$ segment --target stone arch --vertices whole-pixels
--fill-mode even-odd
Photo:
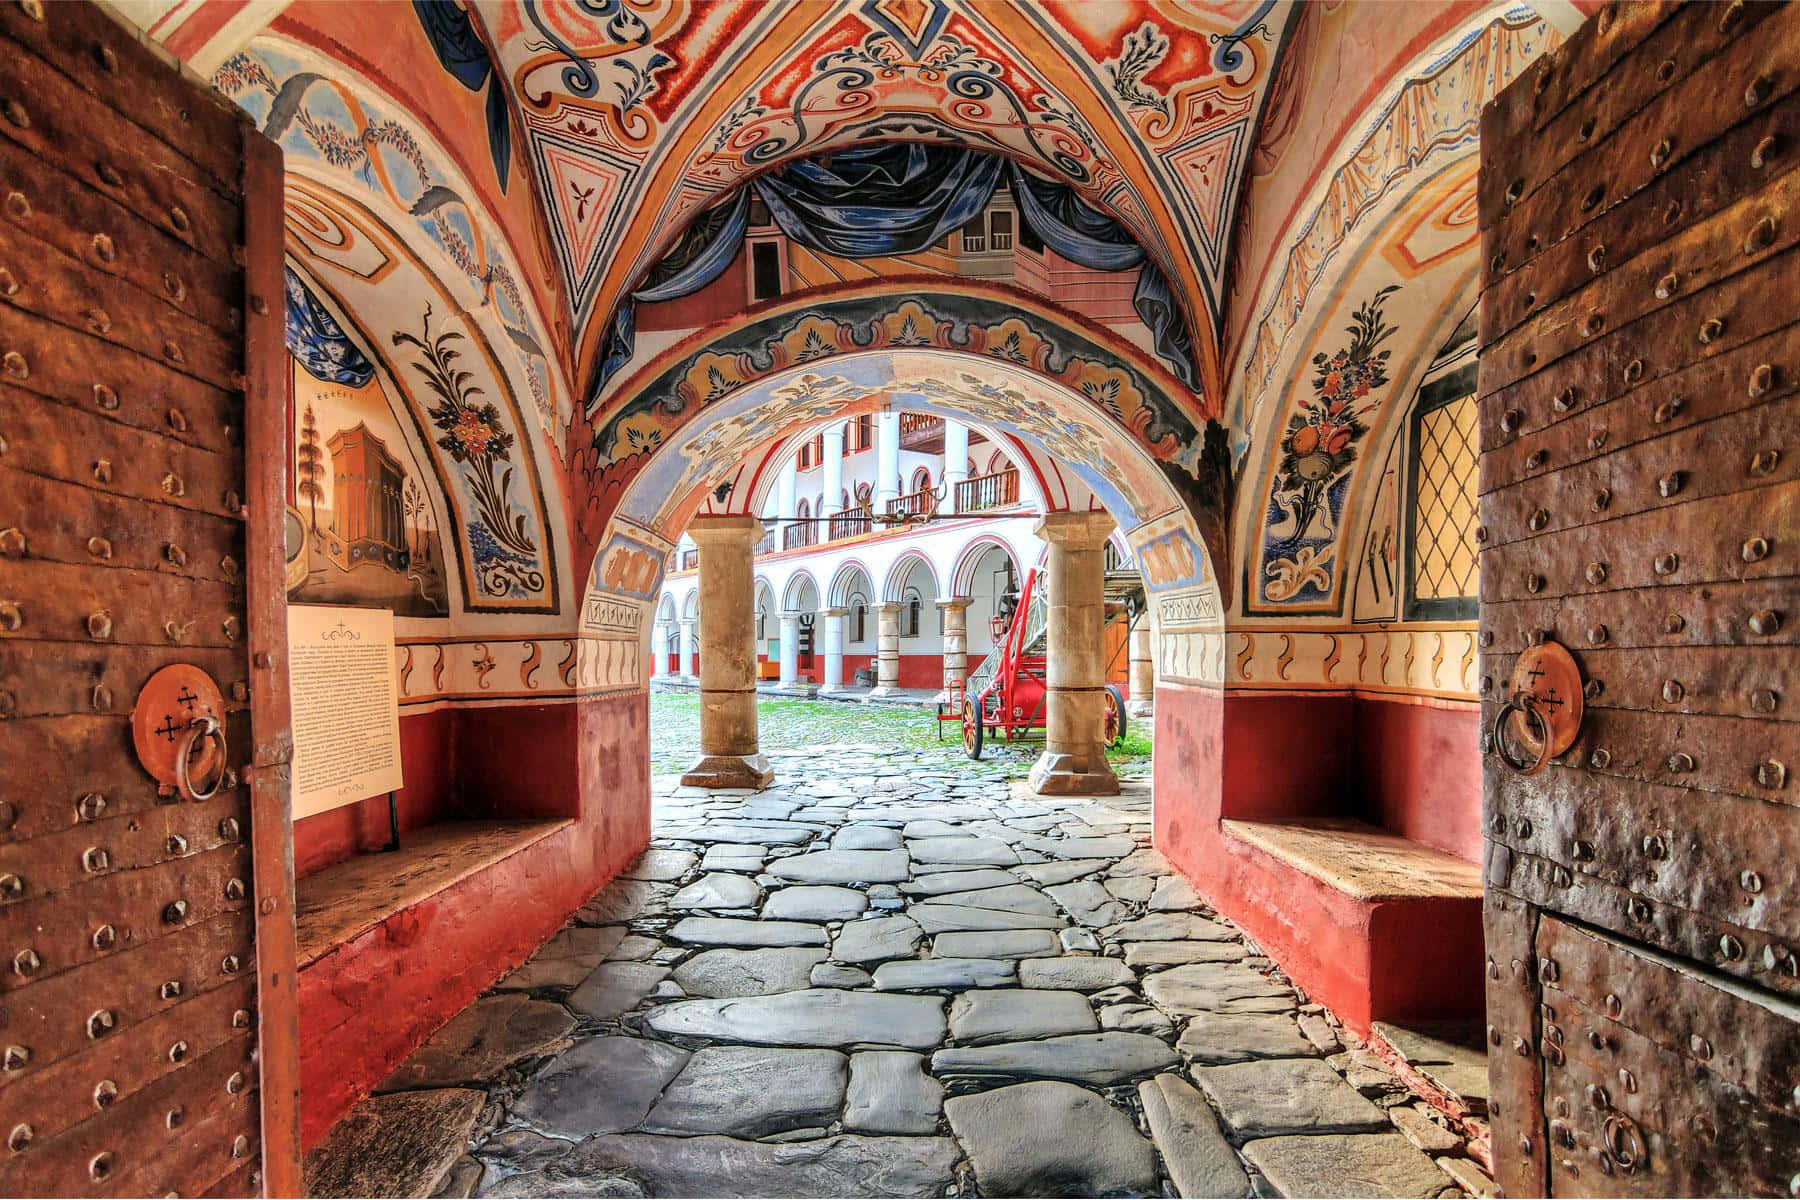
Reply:
[[[871,573],[861,559],[851,558],[840,564],[832,578],[828,591],[829,607],[844,607],[849,603],[857,584],[861,582],[864,598],[872,601],[874,589]]]
[[[676,605],[673,595],[665,594],[659,606],[657,620],[665,624],[673,622],[677,619]]]
[[[938,573],[928,557],[921,550],[910,550],[898,557],[890,567],[881,586],[881,598],[883,603],[900,603],[904,598],[904,591],[908,585],[916,585],[919,581],[913,578],[914,573],[922,571],[929,580],[933,598],[939,594]]]
[[[990,534],[982,534],[972,539],[958,551],[950,577],[950,593],[952,597],[965,598],[971,594],[974,573],[979,563],[989,551],[997,549],[1006,555],[1022,578],[1025,565],[1020,562],[1012,547],[1003,539]]]
[[[820,590],[811,572],[803,567],[790,575],[783,589],[781,610],[785,612],[799,611],[804,612],[818,611],[819,606]],[[806,599],[810,591],[811,600]]]
[[[681,609],[681,616],[683,620],[697,620],[699,615],[699,589],[696,587],[685,596]]]

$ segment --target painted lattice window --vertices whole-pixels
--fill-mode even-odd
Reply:
[[[1410,469],[1409,540],[1409,617],[1429,619],[1466,619],[1475,616],[1478,585],[1476,530],[1477,522],[1478,427],[1476,397],[1464,386],[1447,387],[1434,394],[1428,385],[1414,414]],[[1440,382],[1462,384],[1463,371]]]

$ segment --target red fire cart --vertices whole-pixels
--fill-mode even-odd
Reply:
[[[994,618],[996,645],[980,665],[969,673],[966,683],[953,684],[937,708],[939,723],[960,722],[963,746],[970,759],[981,759],[985,742],[992,737],[1011,742],[1043,737],[1047,726],[1046,698],[1047,606],[1045,596],[1046,570],[1041,563],[1028,572],[1019,599],[1008,607],[1004,598],[1000,614]],[[1142,584],[1135,572],[1109,573],[1107,579],[1106,625],[1136,620],[1143,605]],[[1125,738],[1127,721],[1124,699],[1117,685],[1107,684],[1101,737],[1106,744],[1117,745]],[[1104,673],[1112,679],[1129,644],[1129,637],[1106,639],[1116,643]]]

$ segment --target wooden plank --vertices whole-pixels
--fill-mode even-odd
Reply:
[[[106,630],[90,639],[118,644],[204,646],[229,646],[243,637],[241,610],[243,586],[146,571],[108,570],[27,559],[9,562],[5,578],[0,580],[0,639],[67,640],[88,638],[92,630]],[[8,604],[17,610],[16,626],[9,614]]]
[[[18,552],[7,557],[80,566],[94,572],[137,571],[237,587],[243,577],[244,524],[237,518],[112,494],[79,484],[14,472],[0,465],[0,529],[12,529]],[[157,486],[153,480],[163,464],[141,462],[129,484]],[[111,457],[106,475],[117,486],[123,473],[110,469]],[[104,445],[92,449],[108,454]]]
[[[1711,646],[1656,648],[1577,648],[1574,653],[1590,692],[1584,702],[1588,710],[1611,709],[1679,715],[1729,716],[1776,722],[1800,720],[1800,657],[1789,647],[1730,647]],[[1495,695],[1502,697],[1517,657],[1516,653],[1490,653],[1483,656],[1481,669]]]
[[[1794,585],[1791,579],[1780,578],[1696,585],[1684,585],[1483,603],[1480,639],[1484,651],[1515,653],[1542,636],[1562,642],[1579,653],[1589,647],[1612,646],[1627,648],[1686,646],[1792,646],[1800,643],[1800,617],[1786,609],[1793,604]],[[1752,620],[1763,614],[1776,614],[1777,619],[1752,627]]]

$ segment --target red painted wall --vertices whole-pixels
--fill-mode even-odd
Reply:
[[[538,947],[648,843],[649,832],[648,694],[635,693],[592,698],[578,703],[455,710],[457,787],[464,816],[570,816],[574,823],[401,913],[320,958],[300,973],[299,982],[302,1053],[302,1137],[308,1148],[447,1020]]]
[[[1466,902],[1369,903],[1348,895],[1221,831],[1223,819],[1270,820],[1316,816],[1356,816],[1477,861],[1481,842],[1479,760],[1469,739],[1478,715],[1469,709],[1354,696],[1270,695],[1162,684],[1156,691],[1155,832],[1156,845],[1214,904],[1268,950],[1290,976],[1361,1035],[1374,1019],[1473,1015],[1482,1009],[1480,905]]]

